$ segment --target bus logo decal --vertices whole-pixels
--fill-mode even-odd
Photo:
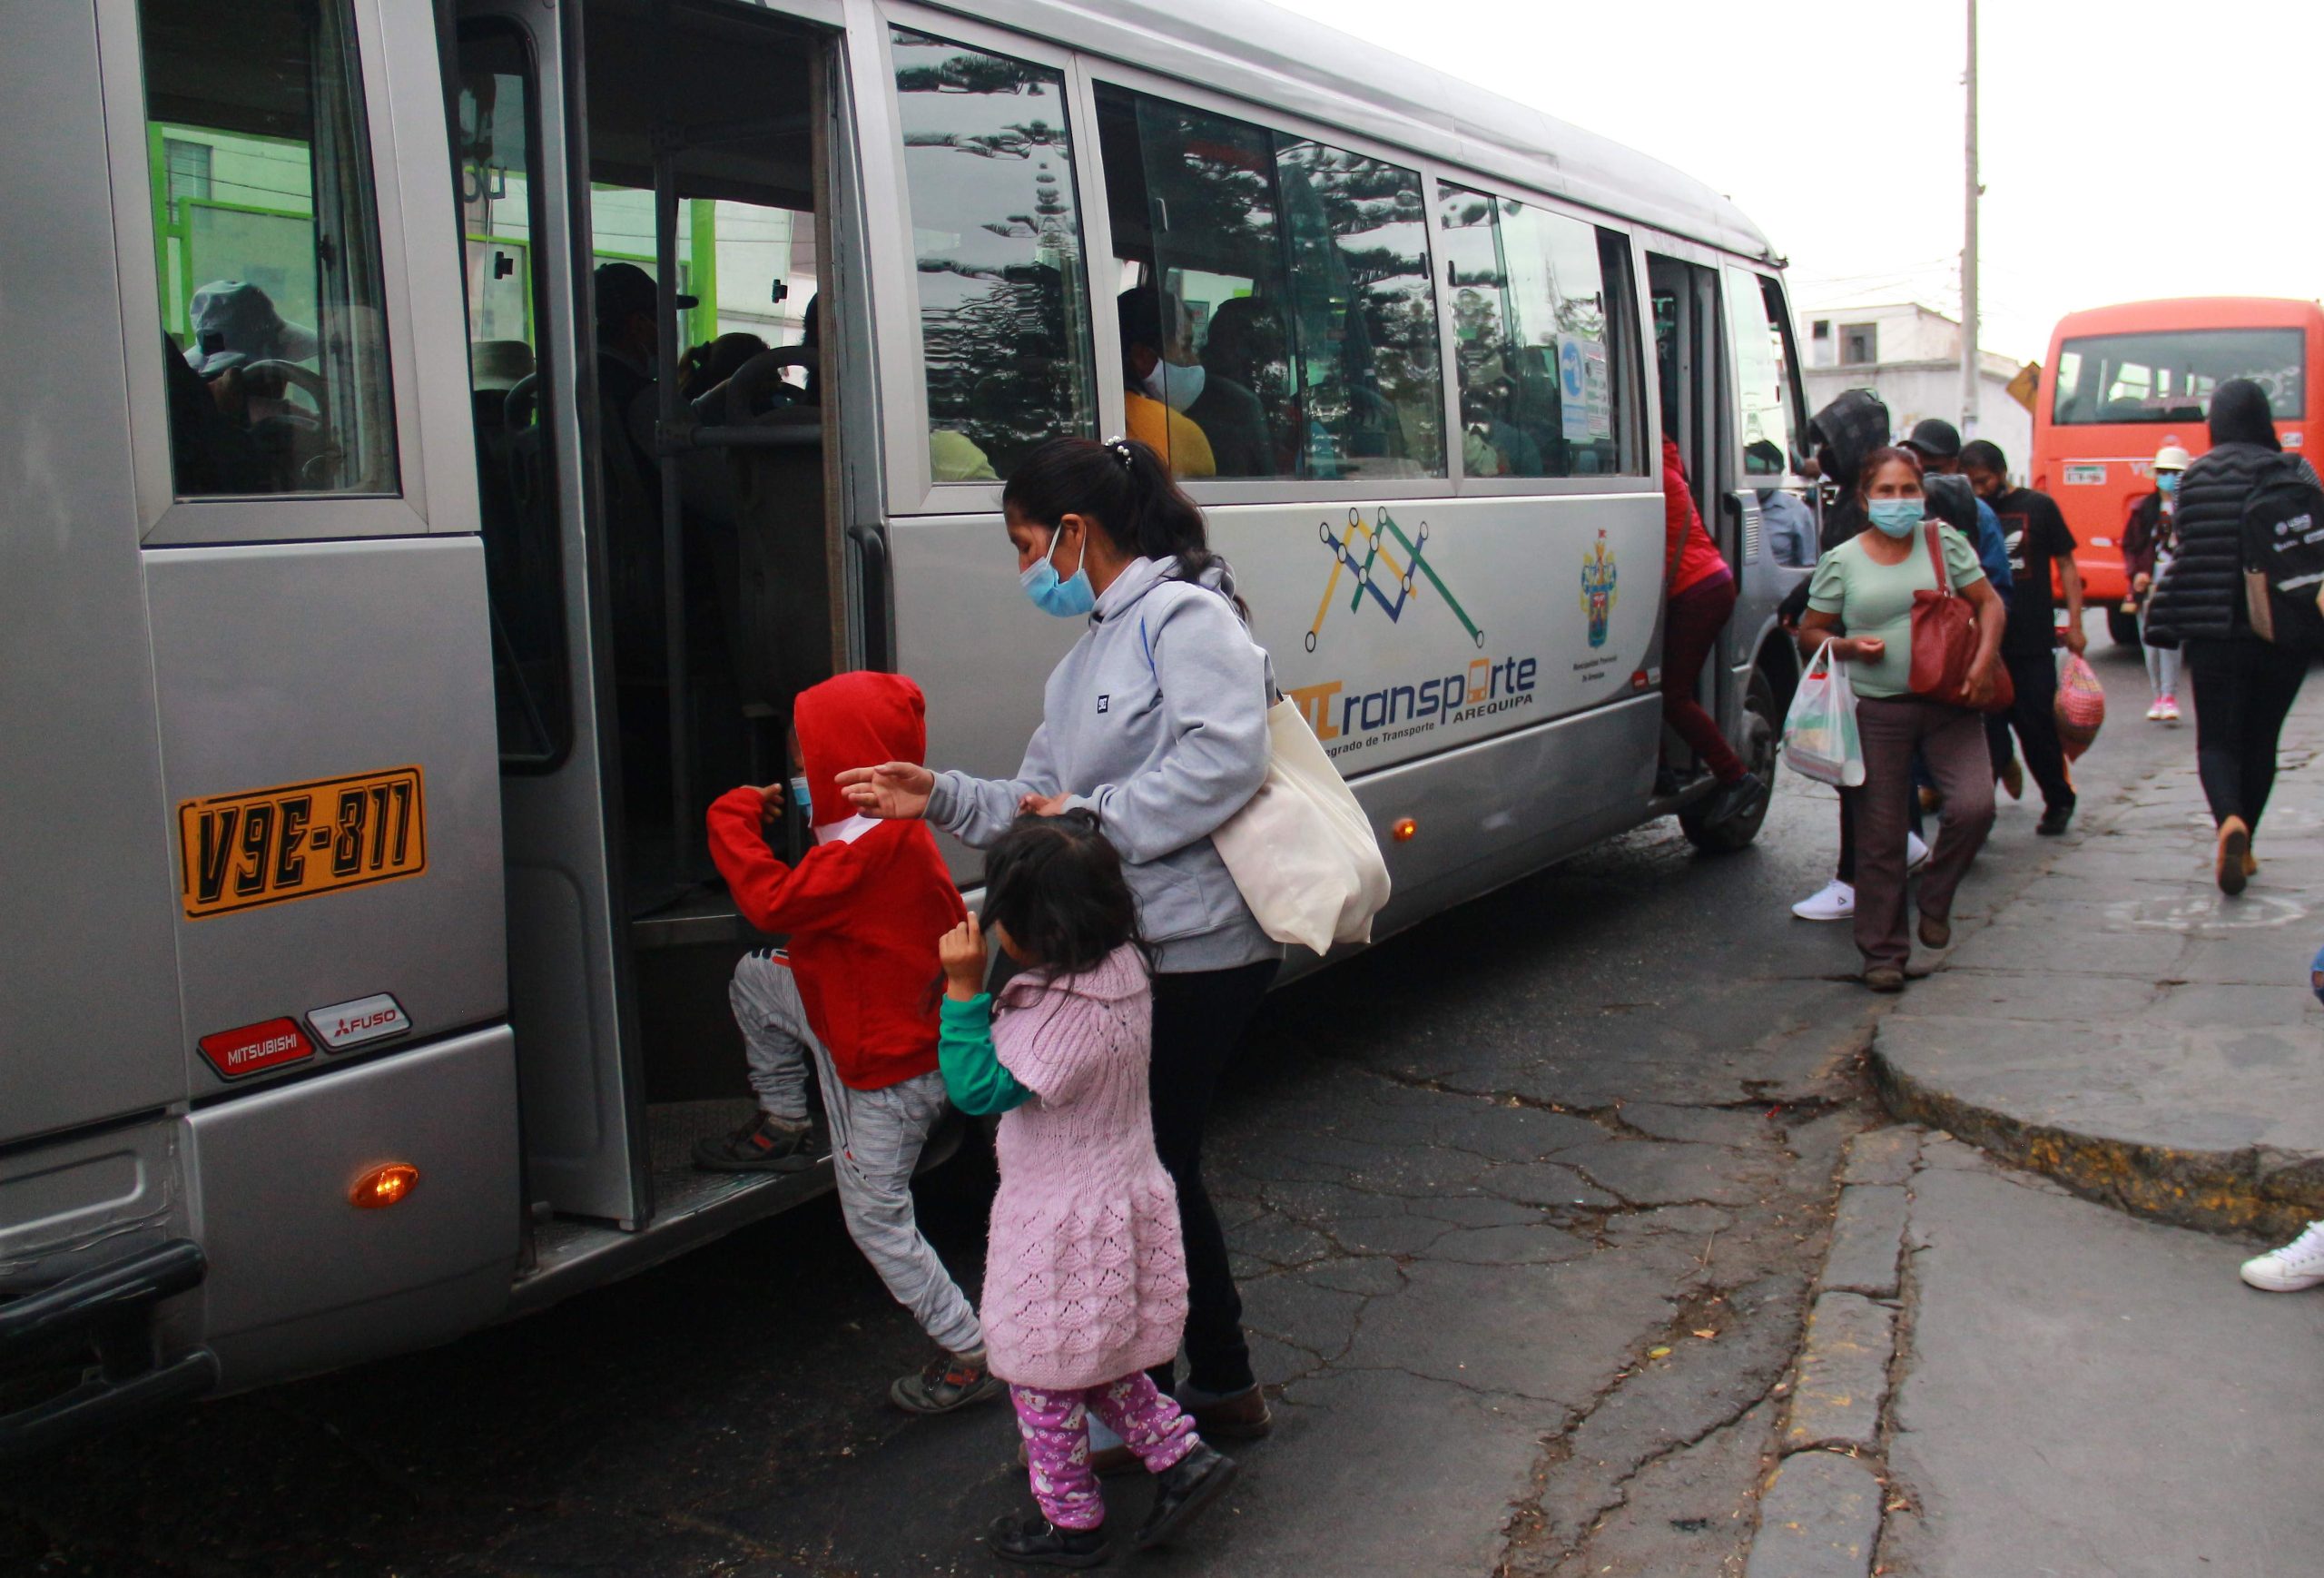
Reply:
[[[189,920],[199,919],[421,874],[428,868],[422,772],[417,764],[346,776],[187,800],[178,805],[182,912]]]
[[[1482,648],[1485,637],[1425,558],[1425,546],[1431,532],[1425,520],[1418,528],[1416,539],[1406,535],[1384,508],[1374,510],[1375,524],[1367,525],[1359,508],[1350,508],[1344,529],[1335,534],[1328,519],[1319,523],[1319,539],[1334,559],[1314,620],[1304,639],[1306,651],[1315,652],[1344,569],[1353,577],[1355,585],[1348,605],[1351,615],[1360,609],[1368,593],[1393,623],[1400,623],[1402,614],[1413,597],[1418,578],[1425,577],[1477,647]],[[1401,567],[1388,548],[1387,539],[1392,538],[1405,557]],[[1358,538],[1364,544],[1360,557],[1354,547]]]
[[[1588,622],[1588,645],[1593,648],[1604,646],[1609,637],[1611,614],[1617,599],[1618,568],[1605,529],[1600,528],[1594,545],[1583,554],[1581,574],[1581,603]]]

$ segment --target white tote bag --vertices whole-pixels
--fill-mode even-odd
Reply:
[[[1246,901],[1269,937],[1324,952],[1337,942],[1369,942],[1373,921],[1390,897],[1390,878],[1370,822],[1295,704],[1280,698],[1269,708],[1270,759],[1265,780],[1249,801],[1213,833],[1213,841]]]

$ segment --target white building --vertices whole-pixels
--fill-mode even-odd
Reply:
[[[1925,417],[1939,417],[1964,429],[1964,439],[1984,438],[2002,447],[2014,474],[2023,476],[2031,449],[2032,413],[2006,391],[2023,364],[2014,358],[1989,350],[1981,351],[1978,415],[1974,425],[1961,422],[1959,321],[1917,302],[1831,307],[1802,305],[1796,328],[1804,354],[1803,383],[1811,414],[1847,388],[1870,387],[1886,403],[1898,439]]]

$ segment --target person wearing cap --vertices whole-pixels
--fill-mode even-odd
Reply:
[[[226,372],[262,360],[311,361],[318,356],[318,340],[312,330],[284,321],[269,294],[257,284],[237,281],[219,281],[200,288],[189,306],[196,346],[187,358],[202,379],[213,380]]]
[[[599,391],[609,417],[626,435],[641,469],[649,479],[656,474],[653,432],[657,417],[656,370],[658,364],[658,291],[654,278],[635,263],[617,261],[600,264],[593,275]],[[674,304],[681,311],[699,305],[695,296],[677,293]]]
[[[2077,541],[2054,500],[2034,488],[2009,486],[2007,459],[1998,446],[1981,439],[1963,448],[1960,465],[1979,495],[2000,519],[2015,585],[2002,654],[2014,685],[2015,699],[2008,714],[1988,715],[1986,725],[1995,773],[2014,796],[2023,791],[2009,733],[2014,727],[2024,761],[2043,793],[2044,810],[2035,832],[2049,837],[2064,833],[2076,803],[2056,725],[2057,666],[2053,649],[2061,643],[2078,656],[2085,648],[2082,580],[2073,557]],[[2062,632],[2054,623],[2053,577],[2064,595],[2066,619]]]
[[[2156,488],[2132,502],[2121,542],[2128,593],[2122,610],[2136,616],[2153,699],[2145,715],[2151,721],[2176,723],[2180,716],[2176,695],[2181,656],[2176,648],[2146,642],[2147,612],[2154,585],[2159,581],[2175,552],[2176,500],[2180,478],[2191,460],[2187,450],[2173,443],[2159,449],[2153,463]]]
[[[1900,446],[1917,455],[1926,475],[1961,475],[1963,445],[1957,428],[1944,419],[1932,418],[1916,422]],[[1971,541],[1989,583],[2008,607],[2014,594],[2015,581],[2004,530],[1993,508],[1980,497],[1977,510],[1977,534]]]

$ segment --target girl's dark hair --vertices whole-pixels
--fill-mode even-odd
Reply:
[[[1916,482],[1925,481],[1925,468],[1919,456],[1910,449],[1894,445],[1885,445],[1872,450],[1862,459],[1856,473],[1856,490],[1860,497],[1868,497],[1868,489],[1877,473],[1891,462],[1902,462],[1910,468]]]
[[[1082,808],[1052,816],[1020,816],[988,851],[982,925],[1004,927],[1016,946],[1051,974],[1067,975],[1091,969],[1125,943],[1138,941],[1137,904],[1125,879],[1119,855],[1101,832],[1097,815]]]
[[[1094,520],[1118,551],[1134,556],[1175,560],[1178,577],[1196,584],[1214,568],[1224,577],[1221,587],[1247,622],[1248,611],[1235,588],[1225,560],[1208,547],[1205,520],[1198,507],[1179,488],[1160,456],[1148,444],[1121,438],[1106,444],[1080,437],[1062,437],[1041,443],[1012,471],[1004,488],[1003,504],[1026,520],[1053,528],[1068,513]]]

